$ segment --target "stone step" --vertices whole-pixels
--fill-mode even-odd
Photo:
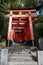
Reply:
[[[23,51],[19,50],[13,51],[13,50],[9,53],[13,54],[11,53],[16,54],[28,54],[31,53],[27,50],[28,51],[24,50],[21,50]]]
[[[30,57],[12,57],[8,59],[11,61],[32,61],[34,60]]]
[[[8,65],[37,65],[37,62],[9,62]]]
[[[35,60],[29,59],[10,59],[9,62],[17,62],[15,61],[19,62],[23,61],[21,62],[26,62],[29,61],[27,62],[33,61]]]
[[[12,54],[29,54],[29,52],[24,52],[17,51],[13,52],[9,52]]]
[[[24,54],[9,54],[9,56],[17,56],[15,57],[20,56],[27,56],[25,57],[30,56],[32,55],[30,54],[26,54],[28,53]]]
[[[31,54],[26,54],[28,53],[24,54],[12,54],[9,56],[9,60],[10,62],[13,61],[26,61],[24,62],[29,61],[34,61],[32,58]]]
[[[15,58],[19,59],[18,58],[20,59],[23,58],[27,59],[25,58],[33,58],[30,56],[21,55],[23,56],[18,56],[14,55],[16,56],[11,56],[10,59]]]
[[[9,64],[7,65],[37,65],[37,62],[34,61],[32,57],[32,53],[30,53],[30,49],[28,48],[26,47],[28,46],[17,45],[16,45],[12,46],[12,47],[9,51],[12,53],[9,53],[9,58],[8,62]]]
[[[23,50],[24,48],[24,50],[29,48],[27,46],[19,45],[12,45],[11,50],[15,51],[18,50]]]

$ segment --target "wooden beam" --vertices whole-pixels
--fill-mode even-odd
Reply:
[[[24,12],[35,12],[37,10],[35,9],[31,10],[6,10],[6,12],[21,12],[19,11]]]

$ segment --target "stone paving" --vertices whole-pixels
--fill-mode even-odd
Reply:
[[[29,48],[27,48],[27,46],[18,45],[14,45],[9,51],[10,51],[9,56],[8,65],[37,65],[37,61],[34,59],[33,58],[34,55],[36,58],[36,52],[34,53],[32,52],[31,54],[31,50],[30,52]]]
[[[9,65],[39,65],[37,64],[36,51],[35,52],[31,52],[29,48],[29,47],[22,45],[18,44],[20,45],[16,44],[18,45],[12,45],[12,47],[7,49],[9,49],[8,64]],[[1,59],[1,58],[0,57],[0,59]],[[0,63],[0,65],[1,65],[1,64]]]

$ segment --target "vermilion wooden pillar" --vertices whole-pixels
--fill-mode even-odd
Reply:
[[[26,32],[26,36],[25,36],[27,41],[31,41],[32,45],[33,46],[34,46],[34,42],[32,41],[34,41],[34,37],[33,30],[32,21],[31,12],[28,13],[27,24]]]

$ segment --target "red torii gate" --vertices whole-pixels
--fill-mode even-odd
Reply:
[[[10,46],[8,45],[12,43],[9,43],[10,41],[15,40],[18,42],[26,41],[27,42],[30,40],[32,43],[34,39],[33,31],[32,22],[32,18],[36,17],[36,15],[37,14],[33,13],[37,11],[34,9],[32,10],[8,10],[7,12],[11,13],[6,15],[6,16],[8,19],[7,24],[8,22],[8,34],[7,39],[8,41],[7,46]],[[34,43],[33,44],[34,46]]]

